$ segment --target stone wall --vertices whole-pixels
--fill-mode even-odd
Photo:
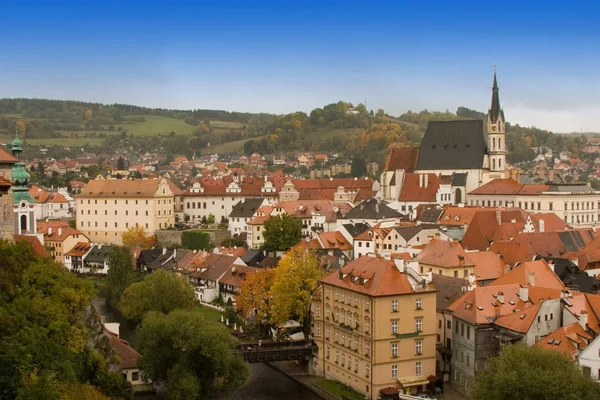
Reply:
[[[162,244],[162,243],[173,244],[181,245],[182,233],[185,231],[165,230],[161,230],[156,233],[158,242]],[[224,240],[230,237],[230,233],[226,230],[201,230],[201,231],[209,234],[211,238],[211,242],[216,245],[218,245]]]

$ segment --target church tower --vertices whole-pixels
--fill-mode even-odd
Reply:
[[[496,73],[494,70],[494,79],[493,83],[491,107],[488,113],[487,128],[489,163],[490,172],[504,172],[506,168],[506,153],[505,130],[505,122],[504,113],[500,106],[500,105]]]
[[[22,146],[21,142],[17,136],[12,143],[11,153],[18,160],[13,166],[12,170],[13,194],[14,234],[25,235],[36,235],[35,201],[28,190],[28,185],[30,181],[30,174],[26,171],[24,163],[21,158]]]

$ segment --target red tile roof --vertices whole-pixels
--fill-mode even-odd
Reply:
[[[50,197],[50,193],[45,190],[37,185],[33,185],[27,190],[37,203],[45,203],[48,199]]]
[[[496,279],[504,274],[506,264],[494,253],[489,251],[482,251],[478,252],[472,252],[468,253],[469,257],[475,266],[474,269],[474,273],[477,281],[489,280]]]
[[[241,282],[246,279],[248,275],[256,273],[263,270],[260,268],[252,267],[248,266],[232,265],[223,276],[219,279],[219,283],[222,284],[230,285],[237,288],[241,287]]]
[[[29,243],[33,248],[34,252],[39,256],[44,257],[50,257],[50,255],[46,249],[37,237],[38,236],[24,235],[20,235],[14,234],[14,241],[16,242],[21,241],[25,241]]]
[[[62,242],[68,238],[69,236],[78,235],[79,238],[84,239],[88,238],[80,231],[74,228],[66,227],[58,228],[53,229],[52,234],[48,234],[47,230],[44,236],[44,240],[54,242]],[[62,230],[59,235],[59,229]]]
[[[550,185],[540,184],[521,184],[510,178],[506,179],[495,179],[480,187],[470,192],[469,195],[538,195],[549,190]]]
[[[413,173],[407,173],[405,175],[403,187],[399,196],[399,201],[412,202],[427,202],[436,203],[436,194],[442,181],[436,174],[432,173],[425,174]],[[424,181],[426,176],[427,182]]]
[[[463,267],[474,266],[474,264],[471,260],[468,253],[466,253],[460,243],[447,241],[438,239],[432,239],[415,258],[420,263],[442,267],[452,268],[457,267]]]
[[[55,232],[57,230],[56,229],[60,227],[64,228],[65,227],[69,227],[69,225],[68,221],[64,220],[50,220],[48,221],[38,221],[37,224],[37,232],[40,233],[45,233],[47,232],[49,227],[52,227]]]
[[[133,369],[137,368],[137,364],[141,354],[138,353],[131,347],[127,341],[121,339],[113,333],[105,329],[105,332],[109,338],[109,341],[119,359],[119,369]]]
[[[461,242],[464,248],[470,250],[487,250],[490,245],[495,234],[502,223],[525,222],[526,213],[521,210],[477,210],[474,214],[471,222],[466,230]]]
[[[13,164],[17,162],[18,160],[14,157],[6,150],[0,147],[0,163],[6,163]]]
[[[80,257],[88,253],[92,246],[92,244],[90,243],[82,242],[78,242],[73,248],[64,254],[65,256]]]
[[[419,147],[399,147],[397,148],[392,148],[387,158],[384,170],[385,171],[405,170],[408,172],[413,172],[416,166],[417,161],[419,152]]]
[[[589,343],[593,340],[592,336],[584,330],[578,322],[564,326],[551,333],[536,343],[538,347],[549,350],[557,351],[567,356],[571,360],[576,361],[580,351],[586,348]]]
[[[535,261],[522,263],[493,282],[488,286],[497,286],[507,284],[519,284],[524,287],[533,287],[531,286],[546,288],[561,290],[565,290],[565,285],[560,279],[552,270],[544,260],[537,260]],[[531,280],[533,284],[529,284]]]
[[[343,251],[348,250],[353,250],[353,245],[338,231],[334,231],[330,232],[324,232],[319,234],[318,237],[320,241],[323,245],[322,247],[328,249],[339,249]]]
[[[507,314],[501,316],[494,321],[496,325],[521,333],[527,333],[534,321],[537,314],[541,308],[542,302],[539,302],[520,310]]]

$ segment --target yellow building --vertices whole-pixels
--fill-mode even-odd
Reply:
[[[313,303],[312,309],[314,318],[313,335],[319,348],[318,359],[313,364],[313,372],[328,379],[342,381],[371,399],[377,399],[383,392],[417,393],[425,389],[429,376],[436,374],[436,290],[414,271],[407,268],[402,260],[388,260],[377,257],[362,256],[321,280],[322,286]]]
[[[48,247],[50,254],[55,261],[64,264],[65,258],[65,253],[70,252],[77,243],[89,243],[89,239],[77,229],[66,227],[60,227],[54,228],[50,226],[43,236],[44,240],[44,244]]]
[[[419,264],[419,273],[424,274],[430,272],[441,275],[449,276],[457,278],[468,278],[474,271],[474,264],[459,242],[449,241],[438,239],[434,239],[429,242],[415,258]]]
[[[163,179],[120,180],[112,179],[101,179],[91,180],[76,198],[77,210],[77,228],[81,231],[93,242],[117,244],[121,244],[121,234],[127,231],[130,227],[141,226],[148,235],[153,235],[157,230],[173,227],[175,220],[175,205],[174,196],[167,180]]]

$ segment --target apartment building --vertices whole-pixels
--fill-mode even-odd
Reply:
[[[90,181],[76,198],[77,204],[77,211],[76,226],[80,230],[95,243],[121,244],[121,234],[127,231],[130,227],[139,226],[143,228],[147,235],[152,235],[158,230],[173,227],[175,220],[175,205],[174,196],[167,180],[163,178],[161,179],[122,180],[110,179],[98,179]]]
[[[318,359],[313,360],[313,372],[328,379],[340,381],[352,387],[370,399],[377,399],[383,390],[387,393],[419,393],[428,385],[428,377],[435,374],[436,354],[436,290],[412,269],[406,267],[402,259],[388,260],[377,257],[362,256],[321,280],[322,286],[315,297],[312,308],[314,318],[313,335],[319,347]]]
[[[89,238],[79,230],[68,227],[59,227],[55,229],[48,227],[48,229],[43,235],[44,245],[50,249],[50,254],[54,259],[56,261],[63,264],[65,263],[65,255],[73,249],[76,245],[90,242]]]

